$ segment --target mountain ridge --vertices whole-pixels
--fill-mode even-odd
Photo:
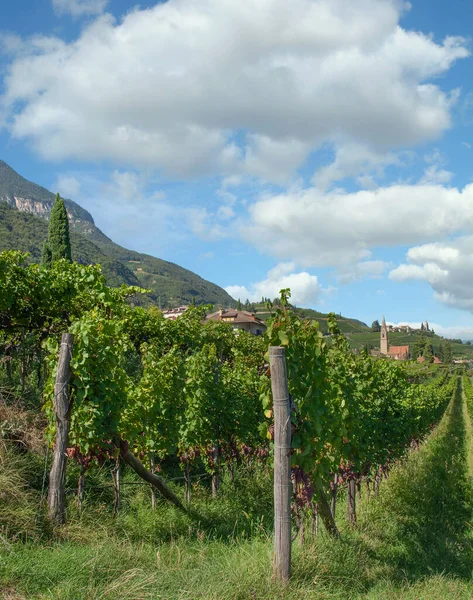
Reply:
[[[208,303],[225,306],[235,306],[236,302],[223,288],[174,263],[146,254],[124,248],[115,243],[96,226],[92,215],[73,200],[65,199],[70,224],[73,259],[84,264],[98,263],[102,265],[104,273],[110,285],[137,285],[151,290],[150,294],[138,300],[146,303],[151,302],[163,307],[194,303],[199,304]],[[4,161],[0,159],[0,250],[17,249],[30,253],[32,261],[36,262],[40,260],[42,244],[47,235],[47,221],[56,196],[52,192],[22,177]]]

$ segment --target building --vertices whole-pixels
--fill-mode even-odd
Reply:
[[[387,329],[388,333],[391,332],[407,333],[411,333],[412,329],[409,325],[401,325],[397,326],[391,325],[387,325]]]
[[[180,307],[168,309],[162,311],[164,318],[168,319],[175,320],[185,312],[188,310],[188,306],[180,306]]]
[[[435,364],[442,364],[442,362],[438,357],[434,356],[433,357],[433,361],[431,361]],[[416,359],[418,363],[424,363],[426,359],[425,358],[424,356],[420,356]]]
[[[410,353],[408,345],[396,346],[389,346],[388,327],[386,324],[384,314],[383,316],[382,323],[380,333],[380,354],[392,358],[396,360],[406,360],[410,358]]]
[[[239,311],[235,309],[229,309],[227,310],[220,310],[207,316],[206,318],[206,322],[211,321],[218,321],[230,324],[234,330],[238,329],[246,331],[254,335],[263,335],[266,329],[266,324],[252,313],[247,311]]]
[[[380,350],[381,354],[386,355],[388,354],[388,330],[386,324],[384,314],[383,316],[382,323],[380,333]]]
[[[396,360],[406,360],[410,357],[409,352],[409,347],[408,345],[404,345],[402,346],[390,346],[389,349],[388,356],[395,359]]]

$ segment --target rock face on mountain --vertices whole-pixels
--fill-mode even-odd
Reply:
[[[73,259],[84,264],[100,263],[110,285],[139,285],[152,291],[147,298],[162,307],[174,306],[194,302],[197,304],[208,303],[224,306],[235,306],[235,301],[222,288],[173,263],[123,248],[115,243],[96,227],[92,215],[75,202],[66,198],[65,202],[70,222]],[[26,180],[17,173],[6,163],[0,160],[0,250],[17,249],[30,252],[32,260],[39,261],[42,244],[47,234],[47,222],[55,197],[53,193],[40,186]]]
[[[36,184],[28,181],[15,172],[8,164],[0,159],[0,201],[6,202],[10,206],[22,212],[30,213],[43,218],[48,218],[55,199],[55,194]],[[74,228],[79,227],[83,227],[86,223],[94,225],[94,221],[90,213],[71,200],[65,200],[66,205],[71,223]]]

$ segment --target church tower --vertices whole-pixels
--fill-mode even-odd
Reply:
[[[388,333],[384,315],[383,316],[380,335],[380,350],[381,354],[387,355],[389,346],[388,345]]]

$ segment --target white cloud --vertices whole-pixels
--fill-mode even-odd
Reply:
[[[223,205],[218,208],[216,217],[221,220],[229,220],[235,217],[235,213],[234,209],[230,206],[226,205]]]
[[[22,50],[24,45],[21,37],[16,34],[10,33],[6,33],[2,32],[0,35],[0,53],[7,55],[18,55]]]
[[[423,176],[420,181],[421,184],[426,185],[437,185],[448,184],[452,180],[454,173],[440,168],[436,165],[432,165],[425,169]]]
[[[91,212],[97,226],[103,230],[105,234],[111,236],[115,242],[129,248],[148,253],[152,251],[158,253],[171,237],[176,244],[185,234],[179,212],[165,200],[166,195],[147,174],[120,170],[116,170],[105,176],[100,177],[86,172],[65,172],[58,174],[54,189],[64,197],[72,199]]]
[[[429,325],[437,334],[448,339],[452,339],[473,340],[473,326],[444,326],[434,323]]]
[[[337,280],[342,284],[347,284],[369,278],[374,279],[382,277],[385,272],[389,267],[390,263],[380,260],[373,260],[369,261],[363,261],[355,264],[348,267],[342,268],[338,271]]]
[[[223,179],[222,186],[223,190],[225,190],[229,187],[237,187],[241,185],[242,183],[242,177],[238,175],[234,175],[226,177]]]
[[[146,177],[135,172],[114,170],[110,175],[110,179],[105,185],[107,195],[111,197],[115,197],[121,201],[130,202],[142,200],[145,182],[146,181]]]
[[[330,164],[317,170],[313,178],[314,185],[321,190],[325,190],[330,187],[332,183],[348,177],[353,177],[358,176],[358,182],[362,187],[370,189],[377,187],[372,173],[379,178],[383,175],[385,167],[393,164],[398,165],[401,163],[400,159],[396,154],[376,151],[362,144],[354,142],[344,142],[337,147],[334,161]]]
[[[279,264],[268,272],[266,279],[254,283],[248,288],[244,286],[238,285],[229,286],[224,289],[234,298],[243,300],[258,301],[263,297],[268,297],[271,299],[278,297],[281,289],[290,288],[291,292],[291,302],[297,305],[309,306],[319,303],[323,294],[328,292],[329,290],[322,287],[317,277],[306,272],[294,272],[296,268],[294,263],[288,262]]]
[[[446,164],[446,159],[438,149],[436,149],[423,157],[429,166],[425,170],[419,184],[428,185],[441,185],[450,183],[454,175],[453,173],[442,168]]]
[[[203,240],[213,242],[221,240],[228,237],[229,233],[227,229],[216,222],[214,213],[209,212],[206,208],[200,207],[185,207],[187,208],[182,208],[177,211],[186,221],[191,232]],[[222,219],[227,219],[231,217],[228,215],[218,215]]]
[[[287,139],[275,140],[266,135],[257,135],[251,134],[247,136],[248,142],[245,151],[245,155],[242,167],[245,172],[261,179],[271,181],[283,185],[289,182],[291,176],[304,161],[310,151],[310,143],[292,139]]]
[[[249,219],[240,223],[240,233],[249,242],[269,254],[283,260],[293,260],[304,266],[337,266],[354,263],[369,258],[373,248],[401,246],[432,241],[460,231],[473,231],[473,185],[469,184],[462,190],[431,185],[398,185],[349,193],[335,190],[325,194],[314,188],[290,191],[286,193],[263,196],[249,207]]]
[[[285,182],[314,149],[325,143],[355,140],[376,154],[430,140],[450,126],[450,107],[459,94],[446,92],[429,81],[447,71],[454,62],[469,55],[462,38],[447,37],[440,45],[424,34],[402,29],[398,23],[406,4],[393,0],[267,0],[168,0],[151,8],[133,10],[117,23],[111,15],[103,15],[83,29],[78,39],[69,43],[56,38],[35,38],[28,40],[10,65],[0,110],[13,137],[26,140],[46,159],[113,160],[124,166],[157,168],[173,177],[191,177],[215,172],[227,177],[251,175],[281,184]],[[83,12],[102,9],[102,1],[68,2],[69,11]]]
[[[81,190],[81,185],[79,181],[75,176],[60,174],[57,178],[56,182],[53,186],[53,189],[57,191],[62,198],[75,199],[79,197]]]
[[[108,0],[52,0],[53,7],[56,13],[61,15],[64,14],[69,14],[75,17],[87,15],[98,15],[102,13],[108,3]]]
[[[408,263],[400,265],[391,271],[389,276],[392,280],[400,282],[419,280],[429,283],[433,290],[435,298],[444,304],[473,312],[473,236],[464,236],[445,243],[432,243],[410,249],[407,254]]]

